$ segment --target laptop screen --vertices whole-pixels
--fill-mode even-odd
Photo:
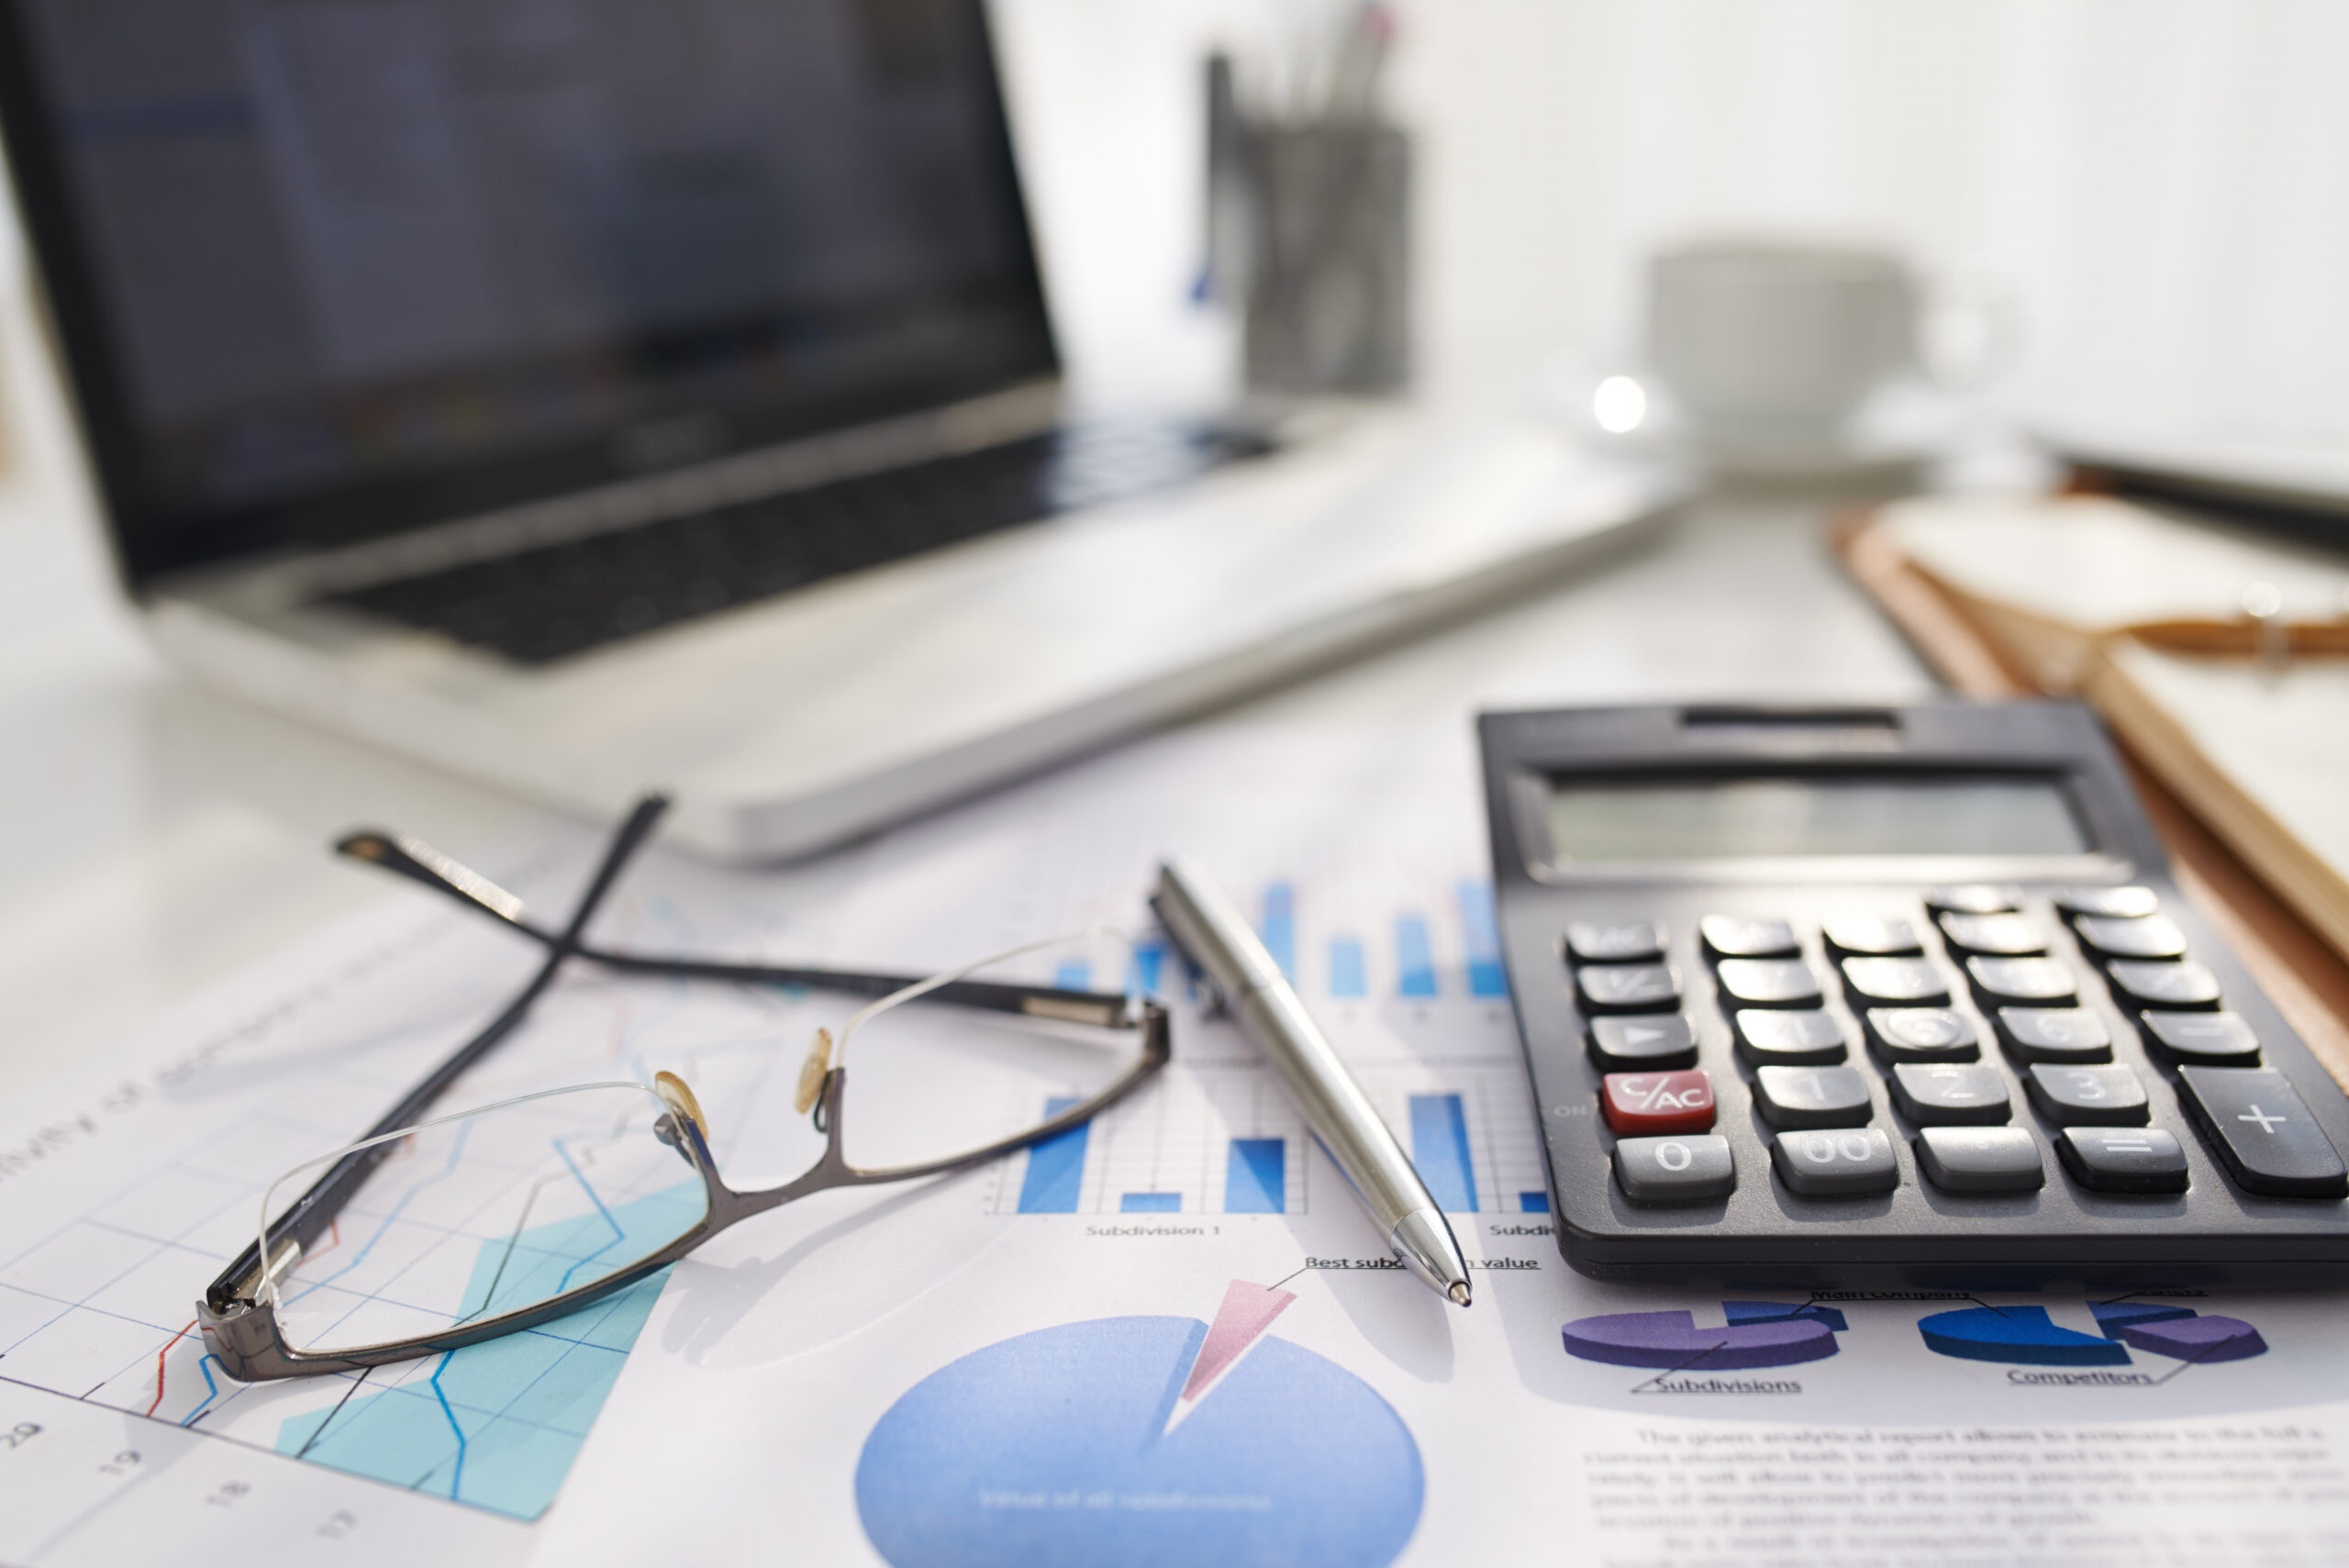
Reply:
[[[949,400],[1051,373],[1055,362],[978,0],[0,0],[0,96],[17,182],[130,578],[271,549],[366,537]]]

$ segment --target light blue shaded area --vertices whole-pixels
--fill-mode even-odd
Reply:
[[[1462,1099],[1458,1094],[1412,1095],[1409,1103],[1413,1161],[1426,1187],[1442,1211],[1470,1213],[1479,1210]]]
[[[1147,1193],[1128,1193],[1121,1195],[1120,1211],[1127,1213],[1180,1213],[1182,1207],[1182,1196],[1180,1193],[1169,1192],[1151,1192]]]
[[[1165,951],[1162,945],[1154,941],[1143,941],[1136,945],[1133,951],[1128,985],[1129,991],[1146,995],[1156,995],[1159,991]]]
[[[429,1378],[348,1399],[281,1423],[276,1450],[342,1471],[523,1518],[536,1518],[553,1500],[667,1278],[666,1270],[566,1318],[442,1355]],[[607,1275],[672,1240],[702,1215],[705,1199],[701,1184],[693,1181],[627,1204],[522,1232],[510,1241],[481,1243],[463,1299],[466,1317],[501,1313]]]
[[[1295,895],[1293,884],[1276,882],[1267,886],[1264,893],[1260,936],[1264,946],[1285,976],[1294,983],[1296,976],[1296,944]]]
[[[1072,1213],[1077,1212],[1090,1125],[1086,1123],[1030,1147],[1017,1210],[1023,1214]],[[1046,1102],[1046,1118],[1056,1117],[1080,1102],[1074,1097],[1054,1097]]]
[[[1403,915],[1395,919],[1395,935],[1398,976],[1398,993],[1405,997],[1431,997],[1439,994],[1427,921],[1418,915]]]
[[[1052,985],[1056,989],[1079,991],[1089,990],[1091,981],[1090,962],[1082,959],[1061,962],[1054,971]]]
[[[1946,1356],[2005,1363],[2069,1366],[2127,1365],[2132,1361],[2124,1346],[2099,1336],[2078,1333],[2052,1323],[2044,1307],[2030,1305],[1996,1307],[1980,1307],[1929,1315],[1919,1321],[1919,1329],[1928,1348]]]
[[[1333,997],[1353,999],[1365,997],[1367,994],[1365,957],[1362,941],[1353,938],[1339,938],[1331,940],[1329,947],[1330,991]]]
[[[1508,992],[1501,958],[1493,891],[1489,884],[1478,881],[1463,881],[1454,890],[1464,929],[1467,982],[1471,995],[1478,997],[1505,997]]]
[[[1224,1209],[1229,1214],[1286,1212],[1286,1140],[1279,1138],[1234,1139],[1230,1143],[1227,1164]]]
[[[1285,1340],[1266,1335],[1171,1433],[1165,1421],[1207,1329],[1197,1318],[1129,1318],[1074,1323],[1022,1335],[964,1356],[912,1387],[877,1423],[862,1450],[854,1479],[857,1507],[869,1540],[893,1568],[1072,1568],[1097,1564],[1131,1568],[1382,1568],[1403,1551],[1420,1517],[1426,1482],[1417,1443],[1393,1407],[1352,1373]]]
[[[1551,1210],[1550,1197],[1546,1191],[1528,1191],[1518,1194],[1519,1212],[1529,1214],[1548,1214]]]

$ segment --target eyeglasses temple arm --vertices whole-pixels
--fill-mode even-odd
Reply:
[[[562,934],[553,938],[530,929],[550,950],[531,978],[494,1019],[440,1063],[354,1142],[411,1126],[460,1076],[515,1030],[567,959],[578,951],[578,937],[595,915],[618,874],[650,834],[668,802],[652,795],[639,802],[614,837]],[[330,1225],[376,1165],[400,1146],[395,1140],[356,1151],[339,1162],[269,1227],[271,1249],[289,1239],[305,1247]],[[262,1266],[259,1247],[248,1246],[207,1288],[205,1298],[214,1310],[224,1312],[259,1288]],[[429,885],[440,886],[465,902],[497,912],[456,884],[444,884],[436,878],[415,877]],[[385,866],[416,876],[387,860]]]

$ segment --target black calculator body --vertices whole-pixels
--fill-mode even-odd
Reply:
[[[2076,705],[2034,702],[1842,709],[1649,706],[1488,714],[1479,721],[1501,931],[1514,1006],[1535,1092],[1560,1248],[1573,1267],[1598,1277],[1816,1287],[2300,1284],[2349,1281],[2349,1101],[2181,893],[2099,722]]]

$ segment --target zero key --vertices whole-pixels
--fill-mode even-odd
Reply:
[[[2271,1069],[2188,1067],[2180,1068],[2181,1100],[2234,1181],[2248,1192],[2277,1197],[2337,1199],[2349,1195],[2349,1171],[2284,1073]]]

